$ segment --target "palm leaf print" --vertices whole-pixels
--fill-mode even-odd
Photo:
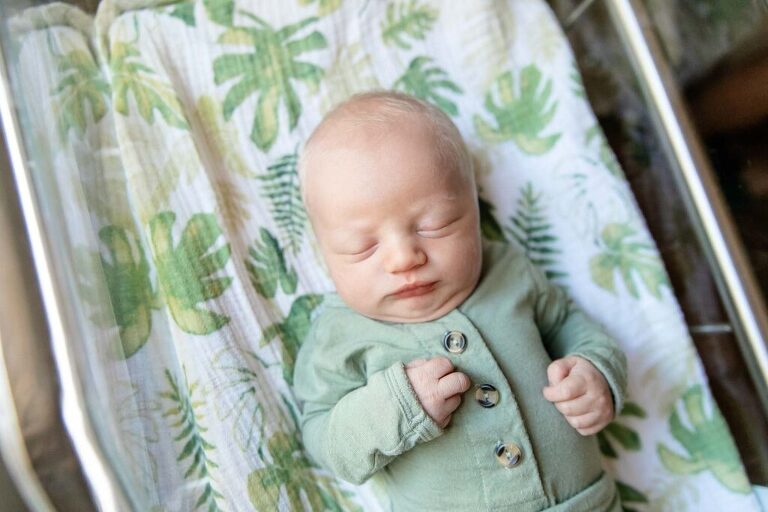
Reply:
[[[64,55],[56,55],[58,72],[63,76],[52,93],[58,96],[59,112],[57,125],[60,137],[64,141],[72,128],[79,137],[83,137],[88,123],[87,110],[90,106],[90,111],[94,124],[99,122],[107,112],[107,101],[111,90],[106,80],[102,78],[98,67],[89,53],[83,50],[73,50]]]
[[[267,445],[271,460],[265,467],[254,471],[248,477],[248,492],[252,505],[258,510],[304,510],[303,497],[309,505],[311,510],[326,510],[337,511],[360,510],[335,488],[334,481],[328,476],[316,474],[313,467],[303,451],[303,447],[296,433],[277,432],[268,439]],[[287,506],[278,506],[282,489],[288,501]]]
[[[222,107],[225,119],[229,120],[237,108],[250,96],[255,93],[259,94],[251,132],[251,139],[260,149],[267,151],[275,142],[279,130],[278,110],[281,100],[288,114],[290,131],[294,129],[302,110],[301,103],[293,85],[293,81],[302,81],[313,90],[317,88],[324,71],[317,65],[297,60],[299,56],[309,51],[327,48],[326,38],[319,32],[314,31],[301,38],[293,37],[307,26],[317,21],[317,18],[308,18],[297,23],[285,26],[277,30],[256,16],[242,12],[256,26],[230,28],[220,36],[219,43],[230,45],[244,45],[253,49],[252,53],[225,54],[217,58],[213,64],[215,84],[220,85],[234,79],[239,80],[227,93]]]
[[[300,347],[309,331],[312,312],[323,302],[323,296],[316,294],[301,295],[293,302],[288,315],[282,322],[273,324],[264,329],[260,343],[260,347],[270,343],[276,336],[281,340],[281,348],[283,368],[283,375],[287,383],[293,385],[293,373],[296,357]]]
[[[299,3],[306,6],[317,2],[318,6],[318,16],[324,16],[338,9],[342,5],[343,0],[299,0]]]
[[[136,108],[143,119],[150,124],[154,124],[154,112],[158,111],[168,125],[183,129],[188,128],[180,103],[171,85],[154,77],[156,73],[138,59],[140,53],[132,43],[113,42],[110,52],[111,56],[110,65],[112,77],[114,106],[116,111],[125,116],[129,116],[129,97],[133,96]]]
[[[218,24],[226,26],[231,26],[233,21],[235,2],[234,0],[203,0],[203,4],[210,20]]]
[[[617,420],[611,423],[597,434],[598,443],[601,451],[606,457],[617,458],[618,455],[611,443],[611,438],[625,449],[633,451],[639,451],[642,446],[639,434],[634,430],[622,424]],[[640,418],[645,418],[647,413],[637,404],[633,402],[626,402],[618,417],[623,417],[632,416]]]
[[[394,83],[393,88],[400,90],[434,104],[452,116],[458,115],[458,108],[455,103],[439,93],[440,88],[458,94],[463,93],[460,87],[448,79],[447,73],[441,68],[436,66],[429,67],[432,58],[422,56],[413,58],[405,73]]]
[[[143,250],[136,236],[117,226],[105,226],[99,232],[99,237],[109,251],[109,259],[101,257],[101,261],[123,349],[123,357],[129,358],[145,345],[150,334],[152,324],[151,311],[155,306],[156,301],[149,274],[150,269]]]
[[[635,508],[630,508],[629,504],[648,504],[648,499],[642,492],[626,483],[617,480],[616,484],[622,505],[622,512],[635,512]]]
[[[657,299],[661,299],[661,288],[670,286],[660,260],[653,246],[646,242],[644,238],[640,241],[632,241],[637,234],[636,230],[625,223],[613,223],[604,227],[601,233],[602,252],[590,259],[590,270],[593,281],[599,286],[615,294],[614,274],[618,272],[631,296],[635,298],[640,298],[634,276],[638,276],[649,292]]]
[[[162,416],[171,418],[176,421],[170,427],[179,431],[173,440],[184,444],[176,460],[180,462],[190,459],[184,476],[185,480],[191,477],[198,481],[204,482],[203,491],[194,505],[194,510],[204,507],[209,512],[215,512],[220,510],[217,500],[224,496],[215,489],[210,470],[219,466],[210,457],[210,453],[216,448],[203,437],[207,429],[201,425],[199,415],[195,410],[205,403],[193,400],[193,396],[197,386],[195,383],[189,385],[185,374],[185,382],[183,387],[179,385],[177,380],[167,368],[165,374],[171,390],[159,393],[161,397],[172,402],[173,406],[164,412]]]
[[[390,3],[387,7],[386,19],[381,23],[382,37],[386,45],[394,45],[404,49],[411,49],[411,44],[407,41],[409,37],[416,40],[423,40],[437,18],[437,12],[427,6],[420,6],[416,0],[411,0],[410,3],[403,2],[398,4]]]
[[[531,261],[545,271],[546,276],[550,279],[562,278],[568,274],[557,269],[557,255],[562,252],[556,247],[557,237],[551,234],[552,225],[547,221],[543,207],[540,203],[542,195],[534,193],[532,184],[528,182],[524,187],[518,202],[516,213],[510,217],[510,223],[506,229],[512,239],[516,241]]]
[[[160,11],[165,13],[168,15],[179,19],[189,26],[196,27],[196,22],[194,10],[194,2],[190,0],[176,4],[170,8],[160,9]]]
[[[504,234],[503,229],[495,217],[495,206],[490,202],[486,200],[482,197],[478,195],[478,200],[480,216],[481,232],[483,237],[489,240],[496,241],[507,242],[507,238]]]
[[[673,411],[669,419],[670,432],[684,450],[682,455],[659,443],[657,447],[659,456],[664,466],[672,472],[678,474],[690,474],[709,470],[717,480],[732,491],[746,494],[751,492],[751,486],[744,472],[739,455],[724,419],[713,403],[708,417],[704,409],[704,393],[701,385],[697,384],[686,391],[682,398],[690,429],[683,424],[677,410]]]
[[[298,156],[295,152],[282,156],[272,165],[268,166],[266,174],[258,177],[263,183],[262,194],[271,203],[271,213],[280,233],[286,249],[296,254],[302,241],[302,236],[307,219],[302,200],[299,185],[299,179],[297,170]]]
[[[173,236],[171,230],[177,216],[172,212],[163,212],[154,216],[149,223],[151,240],[160,288],[173,318],[179,327],[187,333],[202,335],[212,333],[228,323],[228,316],[204,309],[199,304],[215,298],[223,294],[232,282],[232,277],[216,275],[227,263],[230,257],[230,245],[227,243],[217,249],[214,247],[222,232],[213,214],[195,214],[190,219],[181,235],[178,245],[174,246]]]
[[[521,70],[516,88],[512,72],[508,71],[499,76],[495,82],[498,101],[494,98],[494,94],[490,91],[485,95],[485,108],[495,120],[496,126],[491,125],[479,115],[474,116],[475,129],[482,138],[490,142],[501,142],[512,140],[525,153],[536,155],[548,152],[555,144],[560,137],[559,133],[546,136],[540,135],[554,117],[557,107],[557,101],[550,103],[552,91],[552,79],[542,82],[542,75],[537,66],[532,63]]]
[[[267,298],[274,298],[279,284],[285,293],[290,294],[295,291],[297,283],[297,275],[294,269],[287,267],[283,252],[276,238],[266,228],[260,228],[261,242],[257,239],[249,249],[250,259],[245,262],[246,268],[250,275],[252,284],[259,294]]]

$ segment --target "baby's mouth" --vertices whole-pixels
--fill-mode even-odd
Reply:
[[[400,299],[405,298],[415,297],[428,294],[433,290],[437,282],[430,282],[422,281],[402,286],[390,296]]]

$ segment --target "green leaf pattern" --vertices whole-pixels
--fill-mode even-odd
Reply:
[[[293,384],[293,371],[297,354],[302,343],[309,331],[312,313],[322,302],[324,296],[316,294],[301,295],[293,302],[288,315],[282,322],[269,325],[263,332],[259,346],[264,346],[270,343],[276,337],[280,339],[284,379],[290,384]]]
[[[606,428],[597,434],[598,444],[603,455],[610,458],[617,458],[618,454],[611,442],[612,439],[626,450],[635,451],[639,451],[642,445],[639,433],[630,427],[623,424],[617,419],[609,424]],[[636,403],[627,401],[619,415],[619,418],[631,416],[641,418],[645,418],[646,414],[642,407]]]
[[[429,67],[432,58],[421,56],[414,58],[410,63],[405,73],[394,83],[393,88],[415,96],[434,104],[450,115],[458,116],[458,106],[438,91],[442,89],[458,94],[462,93],[461,88],[449,79],[446,72],[438,66]]]
[[[182,234],[178,245],[174,245],[172,229],[176,216],[173,212],[162,212],[153,217],[149,222],[150,235],[161,292],[176,323],[185,332],[200,335],[210,334],[227,324],[231,318],[226,315],[202,308],[199,304],[216,298],[223,294],[232,282],[232,277],[217,275],[225,266],[230,258],[230,245],[225,244],[216,249],[213,248],[222,233],[213,214],[196,214],[191,217]]]
[[[492,203],[480,196],[478,196],[478,201],[482,236],[487,239],[493,241],[508,242],[502,227],[495,216],[495,207]]]
[[[303,234],[307,219],[300,191],[297,167],[298,161],[298,154],[294,152],[281,157],[274,163],[267,167],[267,171],[264,175],[257,177],[263,182],[262,194],[269,202],[271,206],[270,210],[275,223],[280,231],[285,248],[296,255],[303,240]]]
[[[315,473],[311,464],[304,452],[297,435],[292,433],[278,432],[270,437],[267,444],[272,460],[264,468],[253,471],[248,477],[248,492],[252,505],[258,510],[275,510],[280,500],[281,490],[285,492],[288,501],[287,506],[281,507],[287,510],[304,510],[302,496],[306,500],[312,510],[330,510],[334,511],[359,510],[341,493],[336,490],[330,477]]]
[[[188,466],[184,474],[185,479],[193,478],[203,482],[203,490],[195,504],[193,510],[197,510],[202,507],[209,512],[216,512],[220,510],[218,500],[224,497],[214,486],[215,482],[211,474],[211,469],[219,467],[211,458],[210,454],[216,447],[206,440],[204,435],[207,430],[200,422],[202,417],[196,411],[205,406],[205,402],[194,400],[193,396],[197,388],[197,384],[188,384],[185,377],[184,386],[180,385],[170,370],[166,369],[165,375],[171,390],[160,393],[161,397],[171,402],[172,406],[163,413],[164,417],[170,418],[174,422],[169,426],[178,433],[173,440],[183,444],[182,449],[176,460],[180,462],[188,461]]]
[[[156,77],[156,72],[138,59],[140,53],[133,43],[115,41],[112,45],[110,51],[111,56],[110,65],[112,76],[114,109],[125,117],[130,114],[130,98],[133,97],[133,102],[141,117],[149,124],[154,124],[154,112],[158,111],[168,125],[182,129],[188,129],[181,105],[171,84],[162,81]]]
[[[403,49],[410,49],[412,44],[408,39],[419,40],[425,39],[427,33],[431,28],[439,15],[437,11],[425,5],[420,4],[415,0],[409,2],[391,3],[387,5],[386,19],[381,23],[382,35],[385,44],[396,46]]]
[[[704,406],[704,393],[701,385],[697,384],[686,391],[682,398],[689,427],[684,424],[677,410],[673,411],[669,419],[669,425],[671,434],[683,449],[683,454],[661,443],[657,446],[659,457],[666,468],[675,474],[689,474],[708,471],[722,484],[734,492],[743,493],[751,493],[751,486],[745,475],[737,449],[730,435],[725,421],[714,404],[710,404],[711,412],[707,416]]]
[[[647,504],[649,501],[646,495],[637,489],[626,483],[618,480],[616,482],[619,495],[622,505],[622,512],[635,512],[635,509],[630,507],[630,505],[634,506],[636,504]]]
[[[116,321],[118,326],[123,349],[123,355],[127,358],[135,354],[147,341],[152,327],[152,308],[156,306],[156,300],[149,275],[150,269],[143,250],[135,235],[122,228],[115,226],[105,226],[99,232],[99,237],[106,247],[110,257],[101,256],[101,262],[104,272]]]
[[[548,135],[541,135],[555,115],[558,101],[551,102],[552,80],[542,81],[542,73],[535,64],[530,64],[521,70],[519,74],[517,88],[512,72],[508,71],[500,75],[495,82],[496,99],[491,91],[485,95],[485,108],[495,120],[495,126],[491,125],[480,115],[474,115],[475,129],[481,137],[489,142],[503,142],[511,140],[524,152],[533,155],[543,154],[551,150],[560,137],[559,133]]]
[[[601,251],[598,255],[591,257],[589,265],[592,278],[596,285],[616,294],[614,276],[617,272],[623,281],[626,288],[632,297],[636,298],[640,297],[634,276],[637,276],[652,296],[661,300],[661,287],[670,287],[662,264],[653,246],[643,238],[638,238],[637,230],[625,223],[613,223],[604,227],[601,233]]]
[[[275,237],[265,228],[260,228],[261,240],[255,240],[253,245],[249,249],[249,259],[245,263],[253,285],[259,294],[266,298],[274,298],[279,285],[285,293],[290,294],[295,291],[298,277],[294,269],[289,269],[285,260],[283,251]]]
[[[61,75],[61,79],[53,92],[59,105],[58,126],[59,133],[62,140],[66,139],[70,130],[74,130],[78,137],[83,137],[89,121],[87,112],[89,109],[94,124],[99,122],[106,114],[110,90],[109,84],[102,76],[92,56],[84,50],[76,49],[64,55],[55,55],[58,71]]]
[[[516,213],[510,218],[510,222],[506,229],[512,240],[516,241],[531,261],[545,271],[546,276],[550,279],[555,279],[565,277],[566,273],[558,269],[558,256],[562,251],[557,246],[558,239],[552,232],[553,226],[547,219],[544,213],[544,208],[541,203],[542,194],[534,192],[532,183],[528,182],[522,189]]]
[[[235,0],[203,0],[203,4],[210,20],[218,24],[225,26],[231,26],[233,23],[235,4]]]
[[[312,91],[317,88],[324,72],[318,65],[296,60],[301,55],[310,51],[326,48],[326,39],[319,31],[313,31],[301,38],[294,37],[306,27],[316,22],[318,18],[310,18],[276,29],[257,16],[241,11],[242,15],[252,20],[254,27],[231,27],[220,36],[219,44],[245,46],[252,49],[252,53],[224,54],[213,61],[214,79],[217,86],[238,78],[237,83],[228,90],[223,105],[224,118],[229,120],[235,111],[251,94],[258,93],[259,97],[250,135],[256,146],[265,151],[269,150],[275,142],[279,130],[278,110],[281,100],[288,114],[290,131],[295,128],[302,110],[300,99],[293,85],[294,80],[304,82]]]

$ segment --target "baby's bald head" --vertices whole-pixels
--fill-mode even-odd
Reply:
[[[449,117],[438,108],[415,97],[398,92],[382,90],[356,94],[337,106],[326,115],[307,141],[301,153],[298,165],[302,194],[308,213],[312,216],[312,200],[313,190],[320,181],[327,180],[329,176],[309,175],[315,173],[321,173],[320,169],[328,169],[328,165],[315,165],[323,158],[334,151],[355,144],[362,144],[375,148],[385,143],[388,136],[407,125],[420,124],[430,133],[433,143],[432,147],[424,150],[434,150],[441,164],[440,169],[444,172],[455,172],[474,192],[475,184],[471,158],[459,131]]]

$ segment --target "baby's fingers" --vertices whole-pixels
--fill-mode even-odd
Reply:
[[[438,395],[442,398],[447,398],[464,393],[468,390],[471,385],[470,379],[466,374],[459,372],[454,372],[440,378],[437,385]]]
[[[579,376],[569,376],[569,377],[557,384],[552,386],[546,386],[543,390],[543,394],[546,399],[551,402],[559,402],[576,399],[586,393],[586,386],[583,378]]]
[[[565,419],[577,432],[583,436],[586,436],[596,434],[609,424],[610,420],[602,411],[593,411],[582,415],[574,416],[566,416]]]
[[[575,399],[557,402],[555,402],[555,406],[558,411],[565,416],[579,416],[590,412],[595,411],[594,400],[586,395],[583,395]]]
[[[461,402],[461,395],[455,395],[447,399],[446,399],[443,405],[444,409],[449,415],[456,410],[459,406]]]

